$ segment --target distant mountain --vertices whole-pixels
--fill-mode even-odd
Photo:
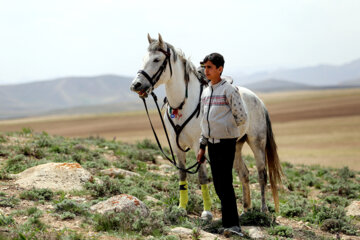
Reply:
[[[241,85],[248,84],[253,82],[262,81],[268,79],[281,79],[287,81],[310,85],[315,86],[326,86],[337,85],[344,81],[354,79],[360,78],[360,59],[339,66],[327,65],[321,65],[309,67],[300,68],[296,69],[286,69],[268,72],[261,72],[245,76],[244,75],[236,76],[236,81]]]
[[[92,77],[73,77],[61,78],[52,80],[13,85],[0,85],[0,119],[18,118],[37,115],[52,114],[73,114],[113,112],[138,109],[142,108],[141,102],[136,94],[129,90],[132,79],[128,77],[113,75],[103,75]],[[254,91],[263,92],[287,91],[352,87],[360,87],[360,59],[349,63],[338,66],[324,65],[294,69],[281,70],[269,72],[260,72],[255,74],[234,76],[234,84],[244,86]],[[165,94],[165,90],[163,86],[156,90],[159,97],[159,103]]]
[[[347,86],[360,87],[360,78],[357,78],[359,79],[344,81],[339,83],[339,85]]]
[[[29,116],[60,109],[117,103],[138,102],[138,96],[129,90],[132,79],[127,77],[112,75],[103,75],[94,77],[73,77],[63,78],[47,81],[42,81],[23,84],[0,86],[0,119]]]
[[[282,80],[272,79],[267,79],[269,80],[260,81],[256,81],[258,82],[242,85],[245,87],[253,91],[258,92],[265,92],[284,91],[288,91],[305,90],[314,89],[314,86],[292,82]]]

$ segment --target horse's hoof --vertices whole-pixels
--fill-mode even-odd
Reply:
[[[207,221],[211,221],[213,217],[212,213],[209,211],[203,211],[201,215],[201,219]]]

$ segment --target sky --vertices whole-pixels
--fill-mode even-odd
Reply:
[[[360,58],[360,1],[356,0],[186,0],[179,1],[163,0],[5,0],[0,0],[0,85],[11,84],[73,76],[90,76],[106,74],[114,74],[134,77],[142,65],[142,60],[147,50],[148,43],[147,38],[148,33],[155,39],[159,32],[165,41],[171,43],[175,48],[180,49],[197,65],[209,53],[218,52],[224,55],[225,59],[224,73],[228,74],[251,73],[256,71],[303,67],[324,64],[340,65]]]

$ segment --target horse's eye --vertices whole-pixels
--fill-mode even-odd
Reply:
[[[161,61],[157,58],[156,58],[152,61],[154,62],[158,62]]]

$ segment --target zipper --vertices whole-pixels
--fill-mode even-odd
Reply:
[[[211,90],[211,93],[209,101],[209,105],[207,115],[208,129],[208,135],[210,139],[210,130],[209,115],[211,105],[213,92],[213,88],[211,87],[210,86]]]

